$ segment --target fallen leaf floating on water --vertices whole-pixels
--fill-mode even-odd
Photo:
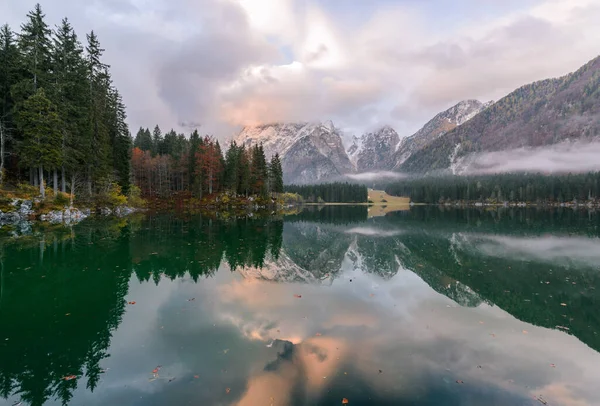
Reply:
[[[194,379],[199,379],[199,375],[194,375]]]
[[[349,404],[349,400],[347,398],[343,398],[342,400],[342,404]]]
[[[127,303],[130,305],[134,305],[137,303],[135,301],[131,301]]]
[[[567,304],[565,303],[561,303],[561,306],[567,306]]]
[[[528,331],[527,330],[523,330],[522,333],[524,334],[528,334]]]
[[[226,393],[229,394],[231,390],[230,388],[226,388]]]
[[[556,365],[555,364],[551,364],[549,365],[553,368],[556,368]]]
[[[541,403],[545,405],[547,405],[548,404],[546,400],[545,400],[540,396],[536,398],[538,399],[537,400]]]
[[[314,335],[318,337],[321,336],[323,335],[320,333],[317,333]]]
[[[75,375],[68,375],[70,376],[66,376],[62,378],[63,380],[68,381],[76,379],[78,377]]]
[[[192,298],[188,299],[188,302],[194,301],[195,299],[196,298]]]
[[[464,384],[464,381],[460,380],[457,380],[456,383],[459,384]]]
[[[152,372],[153,374],[157,374],[161,368],[160,364],[159,366],[156,367]]]
[[[294,298],[301,298],[302,296],[298,294],[294,294]]]

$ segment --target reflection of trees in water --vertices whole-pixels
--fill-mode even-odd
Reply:
[[[246,265],[261,266],[267,255],[278,256],[281,245],[283,223],[281,219],[245,218],[223,222],[201,218],[184,221],[169,217],[149,218],[142,220],[87,221],[71,229],[61,228],[17,241],[0,241],[1,261],[3,265],[0,308],[0,395],[4,397],[15,396],[32,405],[41,405],[51,398],[56,398],[68,405],[81,377],[85,377],[88,389],[94,391],[102,374],[101,361],[107,357],[112,333],[120,324],[126,305],[125,298],[132,272],[142,281],[159,280],[163,275],[172,279],[189,274],[193,279],[214,274],[224,258],[233,268]],[[76,379],[64,380],[74,374]]]
[[[561,261],[544,261],[540,253],[532,252],[530,258],[517,257],[508,252],[503,256],[488,256],[481,248],[482,241],[491,245],[495,240],[490,237],[502,235],[502,241],[514,239],[514,245],[530,240],[543,241],[549,233],[563,235],[566,240],[574,235],[597,236],[600,229],[596,226],[600,217],[597,213],[566,211],[511,210],[498,213],[473,210],[469,212],[453,210],[441,211],[434,208],[429,215],[420,210],[408,215],[404,213],[391,216],[390,220],[407,231],[399,237],[410,254],[402,255],[402,262],[408,268],[419,275],[436,290],[463,305],[460,298],[478,297],[503,309],[518,319],[536,325],[554,329],[558,328],[577,337],[595,350],[600,350],[600,314],[597,310],[600,306],[600,274],[597,269],[582,262]],[[466,295],[455,289],[467,287]],[[538,249],[534,243],[529,249]],[[505,250],[505,245],[497,248]]]
[[[40,405],[50,398],[57,398],[67,405],[81,377],[85,377],[88,390],[95,390],[101,376],[101,361],[107,357],[112,333],[120,323],[126,306],[125,298],[132,273],[141,281],[179,278],[188,274],[195,280],[213,275],[224,261],[234,270],[241,267],[260,267],[281,255],[319,278],[327,274],[333,277],[339,275],[344,260],[353,261],[359,269],[389,279],[396,273],[399,263],[417,274],[434,289],[465,306],[476,306],[483,300],[494,303],[520,320],[550,328],[563,327],[596,350],[600,350],[600,316],[597,310],[600,303],[600,274],[594,270],[502,257],[489,257],[477,249],[477,238],[455,239],[456,235],[501,235],[505,237],[538,238],[550,232],[567,235],[598,236],[598,216],[575,212],[500,211],[492,212],[473,210],[465,211],[419,208],[413,211],[368,220],[358,227],[345,220],[326,222],[329,216],[353,217],[352,213],[319,215],[318,222],[292,216],[291,223],[277,217],[248,217],[219,221],[203,217],[184,219],[167,216],[114,220],[88,220],[71,229],[59,228],[14,242],[0,241],[0,264],[2,268],[0,294],[0,393],[3,397],[16,396],[33,405]],[[76,375],[78,379],[63,380],[68,375]]]
[[[128,270],[129,263],[128,232],[127,227],[116,233],[109,228],[82,227],[74,234],[60,232],[43,234],[36,242],[32,237],[20,244],[15,243],[4,246],[4,260],[5,274],[2,282],[3,296],[0,311],[0,324],[2,331],[0,350],[0,393],[4,398],[16,394],[29,404],[40,405],[53,396],[68,404],[78,381],[62,379],[68,375],[86,376],[88,389],[94,390],[99,381],[101,360],[106,358],[112,332],[119,325],[123,313],[130,274]]]

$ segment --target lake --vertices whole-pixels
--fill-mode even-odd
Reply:
[[[600,402],[600,217],[596,212],[564,210],[504,209],[486,210],[422,207],[371,218],[367,207],[313,207],[293,215],[222,218],[143,215],[122,219],[89,219],[71,228],[45,226],[18,238],[1,238],[0,339],[0,404],[9,405],[268,405],[596,405]]]

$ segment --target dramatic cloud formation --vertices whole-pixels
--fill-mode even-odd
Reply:
[[[459,160],[456,164],[456,174],[486,174],[508,172],[572,173],[580,173],[600,170],[600,143],[573,143],[568,142],[545,147],[526,148],[469,155]]]
[[[72,0],[40,0],[52,26],[66,15],[71,19],[80,37],[94,28],[107,51],[105,57],[112,68],[115,82],[125,96],[131,127],[159,125],[181,129],[201,124],[204,130],[226,138],[242,125],[278,121],[331,119],[345,130],[357,133],[375,126],[390,124],[403,136],[409,135],[434,114],[465,98],[497,99],[522,84],[571,72],[598,54],[600,6],[596,0],[540,0],[484,2],[474,0],[417,2],[382,0],[358,2],[311,0],[95,0],[83,2]],[[34,2],[7,1],[0,4],[0,16],[17,30]]]

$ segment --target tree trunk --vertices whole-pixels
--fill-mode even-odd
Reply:
[[[58,192],[58,173],[56,167],[53,171],[53,187],[54,195],[56,198],[56,196]]]
[[[71,173],[70,195],[70,208],[74,207],[73,206],[74,197],[75,181],[75,175]]]
[[[4,176],[5,156],[4,158],[5,152],[4,153],[5,146],[5,139],[3,127],[2,123],[0,121],[0,185],[2,185],[4,180]]]
[[[31,168],[31,170],[33,174],[33,184],[36,188],[37,187],[39,186],[39,174],[37,168]]]
[[[62,193],[66,193],[66,183],[65,174],[65,170],[64,166],[62,166],[61,171],[61,191]]]
[[[41,164],[39,167],[39,183],[40,193],[42,197],[42,199],[45,199],[45,195],[44,178],[43,167]]]
[[[92,187],[91,172],[91,168],[88,168],[87,181],[87,191],[90,198],[92,195]]]

